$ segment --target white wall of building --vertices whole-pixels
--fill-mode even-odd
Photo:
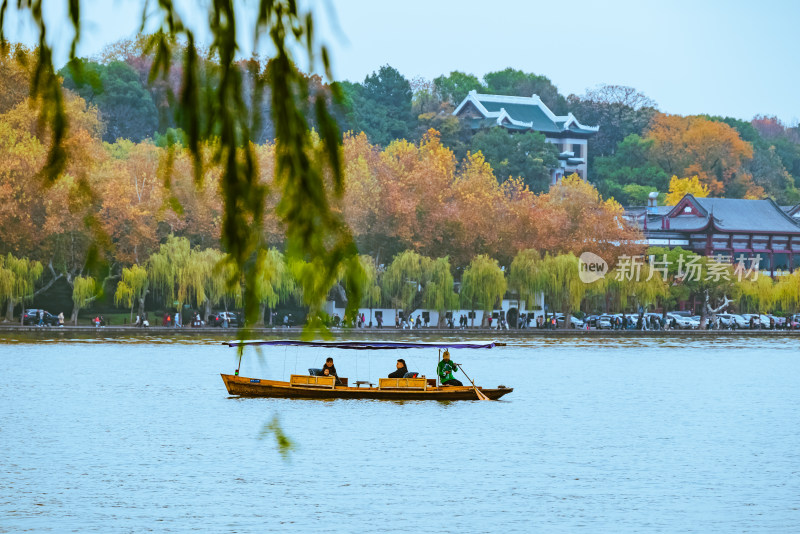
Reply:
[[[531,326],[535,323],[536,318],[544,315],[544,296],[541,292],[528,309],[525,299],[518,303],[517,299],[504,299],[500,308],[493,310],[494,312],[503,311],[507,313],[512,309],[516,310],[520,306],[518,313],[531,314]],[[377,327],[376,311],[382,312],[383,320],[383,327],[394,327],[397,316],[397,310],[384,308],[360,308],[358,312],[364,314],[367,325],[371,322],[373,327]],[[429,312],[430,318],[429,327],[437,327],[440,314],[436,310],[417,309],[410,314],[415,321],[417,316],[421,316],[424,311]],[[337,315],[343,319],[345,308],[336,307],[334,301],[326,301],[325,310],[330,316]],[[452,310],[452,315],[455,322],[457,328],[460,315],[468,317],[470,310]],[[484,312],[476,309],[474,323],[476,327],[482,325]],[[468,325],[472,326],[472,320],[470,319]],[[508,325],[512,328],[517,325]]]

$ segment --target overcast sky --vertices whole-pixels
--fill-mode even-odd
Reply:
[[[456,69],[482,77],[485,73],[510,67],[548,76],[563,94],[582,94],[587,88],[605,83],[633,86],[653,98],[664,112],[682,114],[704,113],[749,119],[757,114],[776,115],[787,123],[797,123],[800,113],[797,94],[800,83],[800,0],[674,0],[657,2],[646,0],[497,1],[402,0],[398,1],[344,0],[327,4],[322,0],[311,3],[315,8],[323,37],[333,50],[334,72],[337,78],[358,81],[387,63],[409,78],[418,76],[430,79]],[[82,0],[85,22],[79,54],[87,57],[99,53],[106,44],[134,35],[138,29],[143,2],[135,0]],[[62,59],[70,36],[65,15],[66,0],[44,0],[46,17],[50,22],[51,39],[61,50]],[[33,45],[36,39],[30,25],[13,13],[5,25],[9,39]],[[186,19],[197,24],[205,20],[205,2],[178,0]],[[331,24],[330,11],[335,12],[337,24]],[[253,5],[254,0],[243,0],[244,5]]]

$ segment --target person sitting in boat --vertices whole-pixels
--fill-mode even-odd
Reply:
[[[453,377],[453,373],[458,371],[457,363],[451,361],[449,351],[445,350],[442,355],[442,359],[437,366],[437,373],[443,386],[464,386],[461,382]]]
[[[337,376],[337,374],[332,357],[328,357],[322,369],[323,369],[324,372],[326,369],[329,371],[329,375]]]
[[[409,372],[405,363],[404,359],[397,359],[396,370],[388,375],[388,378],[404,378],[405,374]]]
[[[338,374],[334,365],[333,359],[332,357],[328,357],[322,369],[322,376],[335,376],[337,385],[342,385],[342,382],[338,379]]]

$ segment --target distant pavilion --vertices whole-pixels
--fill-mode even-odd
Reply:
[[[599,126],[587,126],[582,124],[570,113],[565,116],[557,116],[547,107],[537,95],[526,97],[480,94],[473,89],[455,110],[452,114],[467,121],[471,128],[476,129],[500,126],[514,132],[523,132],[534,131],[544,134],[547,142],[557,145],[559,153],[559,166],[550,170],[551,174],[551,184],[555,184],[564,176],[576,173],[585,180],[587,176],[588,140],[599,131]]]

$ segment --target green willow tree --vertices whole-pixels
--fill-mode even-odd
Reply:
[[[187,293],[186,285],[188,281],[183,276],[191,256],[191,247],[187,238],[171,236],[160,246],[159,251],[153,254],[148,260],[147,267],[151,286],[155,294],[162,299],[165,306],[180,306],[181,302],[178,301],[178,295]]]
[[[182,303],[196,304],[198,308],[203,306],[203,317],[206,322],[211,313],[212,307],[222,302],[227,311],[230,298],[237,307],[241,305],[243,299],[240,280],[229,256],[218,250],[208,248],[201,250],[192,250],[182,273],[182,282],[179,286],[178,301]]]
[[[782,310],[789,312],[797,312],[800,308],[800,269],[796,269],[792,274],[786,276],[782,276],[774,286],[773,295],[773,302],[780,304]]]
[[[535,278],[534,291],[541,291],[544,295],[545,301],[555,313],[556,309],[563,313],[565,318],[564,327],[568,328],[570,324],[569,319],[573,310],[578,310],[589,286],[579,279],[579,264],[578,259],[573,253],[568,254],[548,255],[541,259],[541,265]]]
[[[9,253],[6,257],[0,256],[0,302],[5,300],[7,303],[5,320],[9,322],[13,321],[13,313],[16,305],[30,300],[34,297],[35,284],[42,277],[43,267],[41,263],[27,258],[18,258]]]
[[[272,310],[280,303],[288,301],[296,292],[295,282],[292,277],[284,255],[275,248],[259,251],[257,262],[262,262],[257,271],[259,275],[256,281],[255,292],[255,297],[259,302],[260,307],[257,325],[263,326],[265,321],[265,313],[269,308],[269,325],[273,326],[273,315]]]
[[[497,261],[485,255],[479,255],[474,258],[465,270],[462,278],[460,295],[461,307],[473,311],[480,308],[483,312],[481,327],[487,323],[488,315],[502,298],[507,289],[507,282],[504,274]],[[474,314],[473,312],[472,326],[474,326]]]
[[[81,309],[85,308],[98,297],[96,280],[90,276],[76,276],[73,281],[73,290],[72,294],[73,308],[70,320],[77,326],[78,316]]]
[[[428,271],[423,289],[423,304],[426,308],[436,310],[438,314],[438,321],[437,326],[441,328],[445,326],[446,315],[447,311],[455,308],[458,304],[459,297],[454,291],[454,279],[452,275],[450,263],[448,257],[431,260],[428,267]]]
[[[791,287],[797,283],[797,276],[782,276],[777,284],[769,275],[762,274],[756,278],[744,278],[736,283],[740,312],[759,313],[766,313],[772,311],[774,304],[782,301],[784,297],[794,293],[796,299],[797,292],[788,292],[784,290]],[[784,310],[793,310],[795,306],[790,296],[785,302]]]
[[[116,288],[114,300],[117,306],[124,305],[130,308],[130,322],[133,323],[133,312],[134,306],[138,305],[138,315],[143,318],[145,309],[145,301],[146,297],[149,292],[149,279],[147,269],[139,265],[133,265],[129,268],[122,268],[121,279]]]
[[[527,309],[530,310],[535,302],[536,298],[539,293],[537,289],[537,278],[541,264],[541,257],[537,250],[531,249],[526,249],[519,251],[512,261],[509,271],[508,282],[509,290],[517,294],[517,309],[521,311],[521,301],[525,300]]]
[[[407,250],[398,254],[387,268],[382,278],[382,287],[384,296],[395,310],[401,310],[406,318],[416,308],[423,284],[427,263],[426,258],[411,250]]]
[[[665,312],[668,308],[664,303],[669,294],[667,285],[659,272],[654,272],[651,278],[649,271],[643,269],[639,277],[616,276],[616,271],[612,271],[607,277],[589,286],[589,292],[605,297],[607,305],[616,310],[637,312],[640,307],[646,310],[651,306],[655,306],[660,302]]]
[[[371,325],[373,320],[372,312],[373,308],[379,306],[381,301],[381,288],[379,282],[379,274],[373,258],[368,255],[361,255],[359,258],[364,275],[361,282],[362,284],[361,293],[363,294],[361,305],[369,308],[370,312],[369,321]]]

